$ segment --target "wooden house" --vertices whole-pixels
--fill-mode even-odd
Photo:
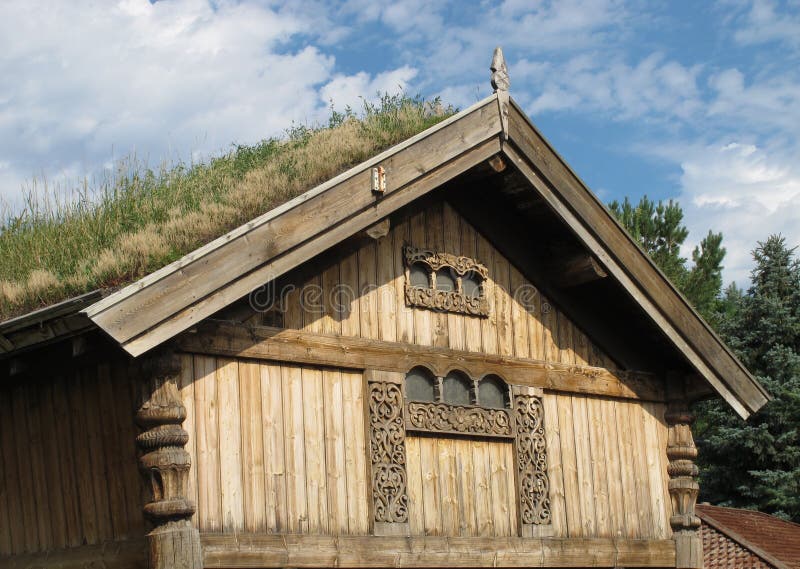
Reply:
[[[0,324],[0,567],[199,567],[407,568],[440,567],[702,567],[690,402],[719,395],[745,419],[768,401],[768,395],[535,128],[509,94],[507,69],[498,49],[492,65],[493,95],[138,281],[110,294],[92,293]]]

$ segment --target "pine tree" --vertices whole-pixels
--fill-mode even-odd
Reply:
[[[719,304],[718,327],[723,337],[750,370],[775,398],[745,423],[733,414],[727,406],[717,400],[698,405],[697,437],[700,454],[702,499],[718,504],[757,509],[800,522],[800,262],[781,236],[773,236],[757,246],[753,254],[756,265],[751,275],[752,285],[745,294],[734,286],[729,287]]]
[[[634,206],[626,196],[622,203],[615,201],[609,204],[609,208],[670,280],[707,319],[713,319],[722,287],[722,264],[726,252],[722,245],[722,234],[710,232],[692,252],[693,267],[687,269],[687,259],[680,256],[680,250],[689,233],[683,222],[683,211],[679,204],[672,200],[656,203],[645,196]]]

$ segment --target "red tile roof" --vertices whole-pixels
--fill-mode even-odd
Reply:
[[[765,569],[772,567],[779,569],[800,569],[800,525],[782,520],[770,515],[755,511],[704,505],[698,505],[696,510],[703,523],[701,530],[703,541],[705,569],[735,568],[740,569]]]

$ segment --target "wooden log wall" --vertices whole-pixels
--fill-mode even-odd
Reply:
[[[349,534],[362,536],[368,532],[368,497],[362,374],[335,370],[261,363],[252,361],[185,355],[182,363],[181,394],[188,415],[183,427],[191,434],[187,449],[191,453],[190,494],[198,505],[194,521],[202,532],[239,533]]]
[[[0,390],[0,555],[42,552],[140,538],[144,533],[141,492],[142,486],[137,463],[135,440],[138,430],[134,423],[134,382],[124,367],[100,364],[63,376],[43,378],[25,378],[13,386]]]
[[[368,244],[309,278],[290,275],[287,280],[295,287],[285,298],[284,327],[292,329],[430,346],[580,365],[591,365],[614,368],[611,359],[591,342],[584,333],[544,297],[480,234],[446,203],[440,203],[415,214],[391,228],[388,235]],[[405,243],[478,259],[489,268],[489,278],[485,285],[490,315],[487,319],[406,307],[404,299],[404,265],[402,248]]]

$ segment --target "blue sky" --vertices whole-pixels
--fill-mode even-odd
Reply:
[[[464,107],[490,94],[488,67],[494,45],[503,45],[511,78],[511,93],[563,156],[605,201],[626,196],[679,200],[685,211],[692,245],[710,229],[723,232],[728,251],[725,279],[746,282],[756,241],[780,231],[796,246],[800,237],[800,0],[636,1],[611,0],[505,1],[344,0],[339,2],[295,1],[124,0],[116,2],[3,1],[0,9],[0,195],[7,203],[20,204],[19,195],[35,176],[65,186],[109,168],[117,158],[132,154],[155,165],[165,159],[199,159],[230,147],[280,133],[293,122],[313,122],[327,118],[331,101],[339,108],[400,88]]]

